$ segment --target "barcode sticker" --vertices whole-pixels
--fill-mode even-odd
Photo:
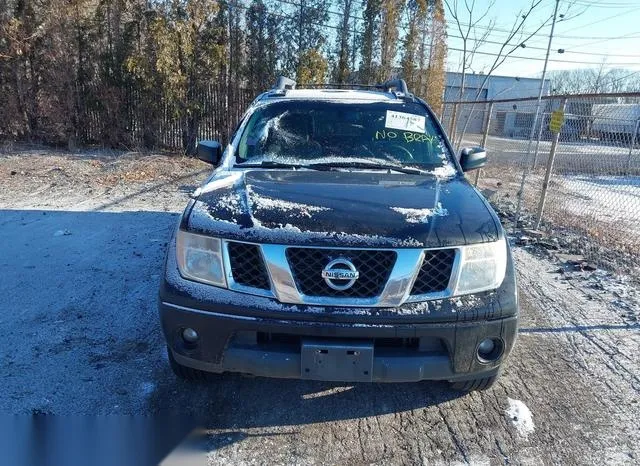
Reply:
[[[426,127],[426,116],[394,111],[388,110],[386,112],[385,127],[388,128],[409,131],[423,133],[425,133]]]

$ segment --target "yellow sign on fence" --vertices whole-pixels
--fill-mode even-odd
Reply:
[[[559,133],[564,122],[564,112],[561,110],[557,110],[552,112],[551,118],[549,124],[549,128],[551,132],[555,133]]]

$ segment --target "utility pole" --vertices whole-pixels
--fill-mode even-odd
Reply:
[[[558,9],[560,0],[555,0],[555,4],[551,29],[543,69],[537,102],[534,120],[530,133],[529,141],[527,146],[527,150],[524,170],[522,175],[519,194],[514,225],[514,231],[516,231],[520,217],[524,193],[526,178],[530,169],[529,161],[533,139],[535,135],[540,111],[546,75],[547,68],[552,42],[557,16]]]

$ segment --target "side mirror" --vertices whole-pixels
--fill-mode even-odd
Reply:
[[[222,147],[220,143],[216,141],[207,140],[203,140],[198,142],[197,149],[197,157],[201,160],[205,162],[209,163],[215,166],[219,163],[222,153]]]
[[[487,161],[487,155],[485,149],[480,147],[476,147],[474,148],[466,148],[462,149],[461,153],[460,162],[462,169],[465,172],[481,168],[485,166]]]

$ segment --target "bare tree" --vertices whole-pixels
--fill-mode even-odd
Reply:
[[[495,19],[491,19],[488,25],[482,34],[478,38],[476,30],[479,24],[488,16],[489,12],[495,4],[495,0],[491,0],[489,4],[480,12],[476,12],[476,0],[463,0],[464,10],[460,7],[458,0],[445,0],[445,5],[460,35],[462,43],[461,77],[460,81],[458,99],[460,101],[464,100],[466,80],[466,72],[471,69],[475,55],[481,45],[483,45],[488,37],[490,32],[495,24]],[[451,119],[451,126],[455,132],[457,120],[457,107],[454,107],[453,113]],[[460,18],[464,13],[466,23]],[[477,13],[475,17],[473,13]]]
[[[550,77],[552,93],[557,94],[594,93],[636,91],[640,88],[638,84],[639,72],[621,68],[606,68],[606,62],[604,62],[596,68],[585,68],[556,71],[550,73]]]
[[[458,134],[456,146],[459,149],[475,108],[475,104],[478,100],[489,78],[507,59],[511,55],[524,45],[526,41],[536,36],[552,19],[552,14],[545,18],[531,31],[525,31],[524,26],[529,23],[531,17],[543,4],[543,0],[531,0],[527,8],[519,11],[498,50],[493,61],[489,66],[481,83],[478,87],[463,127],[462,131]],[[445,0],[446,4],[458,29],[464,31],[463,27],[472,24],[472,29],[476,29],[478,22],[474,19],[474,3],[469,4],[465,2],[466,9],[471,20],[466,23],[462,23],[459,6],[457,1]],[[478,39],[474,38],[470,50],[478,50],[478,46],[486,42],[486,35],[482,34]],[[471,67],[472,63],[468,61],[465,66],[465,59],[469,58],[465,52],[463,56],[463,66]],[[486,16],[486,10],[478,14],[482,17]],[[468,34],[466,41],[470,40]],[[474,55],[470,54],[471,60]]]

